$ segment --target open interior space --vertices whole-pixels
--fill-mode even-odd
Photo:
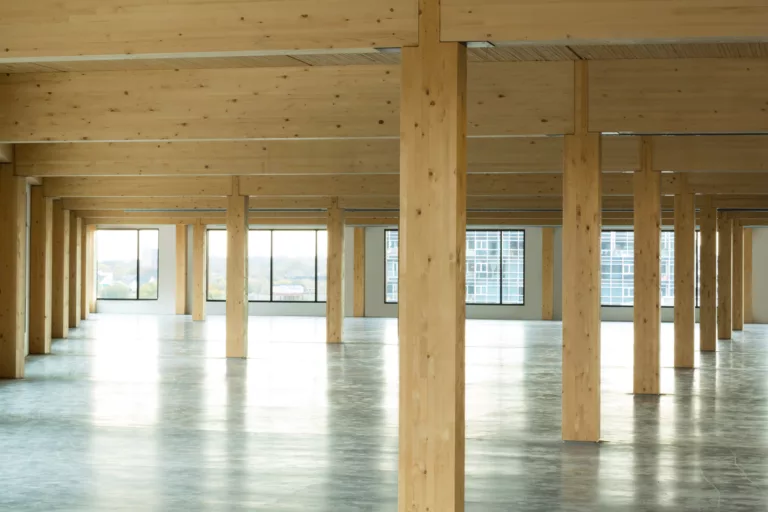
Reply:
[[[440,512],[511,510],[765,510],[768,506],[766,473],[768,292],[768,0],[31,0],[5,3],[0,28],[0,510],[298,510]]]

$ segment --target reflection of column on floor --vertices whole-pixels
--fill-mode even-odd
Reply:
[[[49,354],[51,349],[52,282],[53,200],[43,196],[43,186],[32,186],[31,191],[30,257],[29,296],[29,348],[30,354]]]
[[[15,176],[13,164],[0,165],[0,234],[3,238],[0,247],[0,313],[0,351],[0,378],[22,378],[24,374],[26,315],[26,221],[27,187],[25,179]]]
[[[650,137],[641,137],[640,142],[640,170],[634,173],[634,290],[634,394],[660,394],[660,271],[661,173],[653,167],[653,147]]]
[[[542,228],[542,320],[553,320],[554,316],[554,228]]]
[[[342,339],[344,312],[344,285],[343,281],[344,269],[344,214],[338,204],[338,198],[333,198],[332,204],[327,213],[327,287],[326,310],[326,339],[328,343],[340,343]]]
[[[572,441],[598,441],[600,436],[600,295],[601,291],[600,254],[602,186],[601,165],[601,134],[588,131],[588,65],[586,61],[575,62],[575,133],[564,137],[563,214],[562,244],[563,248],[563,326],[562,371],[562,439]]]
[[[205,320],[205,259],[206,235],[206,226],[200,219],[193,225],[193,295],[192,316],[194,321],[201,321]]]
[[[678,368],[694,368],[695,308],[695,197],[693,193],[685,192],[676,195],[674,202],[674,313],[674,365]]]
[[[52,338],[67,338],[68,334],[69,302],[69,275],[70,211],[62,209],[61,200],[55,200],[53,208],[53,236],[52,291]]]
[[[733,225],[733,221],[729,218],[725,212],[719,212],[718,219],[718,243],[719,247],[718,256],[717,299],[718,309],[717,313],[718,329],[718,339],[731,339],[732,335],[732,253],[733,245],[732,241]]]
[[[188,225],[182,224],[176,226],[176,273],[175,277],[176,285],[175,311],[176,315],[185,315],[187,312],[187,265],[188,229]]]
[[[717,297],[716,293],[717,285],[717,255],[716,251],[717,229],[717,214],[711,196],[705,196],[700,209],[700,332],[700,351],[715,351],[717,338]]]
[[[742,331],[744,323],[744,228],[739,221],[733,220],[733,250],[732,255],[733,259],[732,300],[732,322],[733,330]]]
[[[70,328],[75,328],[79,326],[80,322],[80,310],[81,304],[80,300],[81,288],[81,266],[82,218],[71,212],[70,215],[70,242],[69,249],[70,253],[69,260],[69,299],[68,324]]]

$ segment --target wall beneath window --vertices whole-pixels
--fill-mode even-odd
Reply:
[[[176,269],[175,260],[175,226],[138,225],[134,226],[114,226],[118,229],[134,228],[143,229],[159,229],[159,261],[158,300],[97,300],[96,309],[98,313],[137,314],[149,314],[170,315],[175,314],[175,273]],[[104,225],[98,227],[108,229],[112,226]]]
[[[315,316],[324,317],[326,313],[326,303],[316,303],[250,302],[249,307],[249,315],[256,316]],[[354,228],[346,227],[345,235],[345,316],[353,316],[353,293],[354,285],[353,281],[354,271],[353,267],[354,255]],[[225,315],[227,303],[218,301],[206,301],[206,313],[210,315]],[[251,229],[287,229],[283,226],[261,226],[251,225]],[[192,290],[191,271],[188,275],[188,291]],[[188,254],[188,268],[192,269],[191,250]],[[294,229],[316,229],[315,225],[302,228],[298,226]],[[191,293],[188,293],[188,304],[191,304]],[[192,238],[190,233],[190,247]]]
[[[525,228],[525,305],[467,305],[467,318],[476,319],[508,319],[531,320],[541,319],[542,297],[542,258],[542,228]],[[385,231],[390,228],[366,228],[366,317],[397,317],[398,305],[385,303]],[[487,227],[487,229],[500,229],[497,227]]]

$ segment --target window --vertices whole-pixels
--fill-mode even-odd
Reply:
[[[466,303],[472,305],[486,305],[491,304],[520,305],[524,304],[524,281],[525,235],[523,230],[508,231],[496,230],[468,230],[466,237]],[[386,230],[385,235],[385,303],[394,303],[398,302],[398,230]]]
[[[157,229],[101,229],[96,232],[97,299],[104,300],[158,300],[159,234]]]
[[[250,230],[248,236],[248,300],[252,302],[324,302],[326,298],[327,231],[321,230]],[[226,301],[226,274],[227,242],[225,230],[208,230],[207,297],[209,301]]]
[[[601,305],[606,306],[632,306],[634,302],[634,231],[603,231],[601,237]],[[674,307],[674,231],[662,231],[660,242],[660,303],[662,307]],[[699,257],[700,233],[696,232],[696,242],[697,251],[695,264],[696,286],[696,304],[698,307],[699,271]]]

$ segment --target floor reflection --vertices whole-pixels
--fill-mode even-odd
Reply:
[[[396,319],[347,319],[344,345],[326,346],[323,318],[250,318],[249,360],[225,360],[223,316],[193,323],[188,317],[96,316],[55,344],[53,356],[28,358],[27,380],[0,382],[0,510],[126,510],[250,510],[395,511],[397,507],[398,356]],[[467,325],[466,383],[467,448],[466,461],[467,510],[477,512],[519,510],[765,510],[768,506],[768,327],[750,325],[732,341],[719,342],[717,353],[696,353],[696,370],[673,369],[673,325],[663,325],[661,356],[662,397],[632,396],[632,324],[605,323],[602,332],[602,378],[603,444],[565,444],[560,441],[561,366],[561,325],[550,322],[469,321]]]

